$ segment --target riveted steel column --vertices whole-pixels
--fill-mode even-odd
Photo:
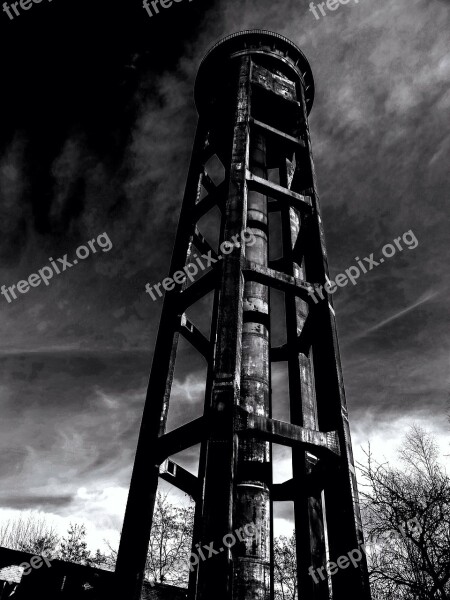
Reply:
[[[234,409],[239,405],[241,374],[242,315],[244,283],[241,268],[244,248],[241,244],[223,257],[222,275],[218,308],[218,319],[211,404],[207,414],[210,421],[206,451],[201,540],[204,545],[214,542],[214,548],[224,548],[219,554],[199,563],[197,579],[197,600],[228,600],[232,598],[233,549],[221,546],[224,536],[233,532],[233,492],[237,443],[237,437],[234,433]],[[224,241],[230,241],[234,235],[239,236],[246,225],[247,193],[245,177],[248,161],[251,62],[249,57],[242,57],[239,67],[236,100],[236,109],[228,195],[225,212]]]
[[[168,294],[164,300],[153,360],[130,485],[115,571],[115,592],[118,598],[129,600],[140,600],[145,571],[149,541],[159,477],[158,438],[165,432],[178,338],[178,313],[175,296]],[[183,268],[186,262],[193,233],[191,214],[200,194],[200,184],[203,165],[203,156],[207,141],[207,133],[201,121],[198,126],[192,156],[171,264],[171,273]]]
[[[235,577],[233,598],[237,600],[269,600],[271,583],[270,578],[271,516],[270,498],[271,466],[269,443],[249,438],[239,439],[237,456],[235,495],[235,526],[240,527],[253,523],[256,529],[256,535],[235,546]],[[242,356],[241,387],[240,406],[250,413],[267,417],[270,411],[269,366],[269,291],[267,286],[248,280],[244,290]],[[246,258],[262,266],[268,266],[268,230],[267,197],[255,191],[249,191],[247,221],[257,241],[246,249]],[[250,145],[250,171],[255,175],[266,178],[266,141],[264,135],[253,133]]]
[[[313,340],[313,350],[315,381],[317,400],[317,414],[319,429],[323,431],[337,430],[341,449],[341,457],[337,464],[328,471],[324,483],[324,489],[328,544],[330,557],[332,562],[354,550],[359,550],[364,543],[348,416],[332,298],[324,292],[325,301],[319,301],[316,307],[315,332]],[[311,221],[305,262],[306,268],[306,277],[325,285],[328,278],[328,262],[315,173],[303,89],[302,90],[302,104],[305,123],[305,138],[309,159],[309,167],[311,175],[314,217]],[[371,596],[365,552],[360,549],[360,559],[355,568],[340,569],[331,577],[333,600],[347,600],[350,589],[361,600],[370,600]]]
[[[296,483],[294,489],[294,513],[296,537],[298,585],[302,597],[312,600],[325,600],[329,599],[328,581],[319,577],[311,578],[310,567],[315,571],[326,564],[326,554],[321,491],[308,489],[307,477],[313,465],[312,460],[304,450],[293,449],[292,453],[293,477]],[[312,318],[308,303],[287,293],[285,301],[287,340],[289,350],[288,366],[289,372],[289,391],[292,423],[311,429],[317,429],[316,402],[310,355],[310,344],[306,343],[303,347],[298,348],[298,340],[301,335],[307,318]],[[282,212],[283,255],[286,272],[300,279],[305,279],[301,264],[302,256],[295,256],[295,248],[299,248],[299,236],[305,235],[306,228],[302,221],[307,219],[296,208],[284,207]],[[285,159],[280,167],[280,184],[289,187]],[[299,165],[300,169],[306,168],[304,162]]]

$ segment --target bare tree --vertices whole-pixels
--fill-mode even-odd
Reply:
[[[399,452],[402,468],[394,468],[387,463],[381,464],[374,460],[370,448],[366,451],[367,463],[358,465],[363,481],[360,493],[367,541],[369,568],[374,600],[443,600],[450,597],[450,481],[443,467],[439,464],[437,446],[432,436],[418,427],[412,427],[405,439]]]
[[[189,571],[188,567],[191,550],[193,528],[194,510],[191,504],[185,507],[176,507],[169,502],[167,495],[158,494],[156,501],[146,567],[146,577],[153,582],[170,584],[182,587],[187,587]],[[179,567],[186,564],[185,569]]]
[[[194,508],[192,504],[184,507],[178,507],[169,502],[168,496],[159,493],[156,500],[147,558],[145,574],[146,579],[153,583],[164,583],[187,588],[189,572],[188,568],[191,549],[193,528]],[[91,559],[93,565],[110,570],[114,570],[117,557],[117,549],[105,540],[108,550],[106,555],[97,551],[97,555]]]
[[[59,537],[54,528],[45,517],[38,513],[31,512],[29,513],[20,513],[17,518],[10,518],[0,525],[0,546],[28,552],[35,554],[45,554],[49,556],[54,556],[59,542]]]
[[[113,548],[109,542],[105,540],[105,542],[108,548],[108,553],[101,552],[98,548],[95,554],[90,556],[89,561],[90,566],[109,571],[114,571],[116,562],[117,554],[117,550]]]
[[[291,537],[281,536],[274,539],[274,582],[275,600],[297,600],[297,573],[296,550],[295,531]]]
[[[0,525],[0,546],[21,550],[36,554],[44,554],[69,562],[92,566],[108,570],[114,570],[118,551],[106,541],[108,549],[105,553],[98,550],[93,555],[88,548],[86,540],[86,527],[82,524],[70,524],[66,536],[61,539],[45,517],[34,513],[22,513],[15,519],[9,519]],[[185,507],[178,507],[170,503],[167,495],[158,494],[156,502],[146,566],[145,576],[149,581],[187,587],[189,570],[188,566],[192,540],[194,509],[192,504]]]

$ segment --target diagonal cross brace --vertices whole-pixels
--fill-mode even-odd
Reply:
[[[179,331],[188,342],[203,355],[206,360],[210,361],[213,355],[213,345],[187,317],[185,313],[182,313],[180,320]]]
[[[213,193],[216,189],[217,187],[212,180],[204,168],[202,175],[201,180],[202,185],[204,186],[208,193]]]
[[[191,284],[178,295],[179,308],[183,311],[190,307],[194,303],[214,289],[217,284],[218,276],[220,271],[220,267],[213,267],[205,274]]]
[[[159,437],[157,447],[157,464],[161,464],[165,459],[179,452],[200,443],[206,436],[208,429],[206,425],[206,421],[204,415],[178,428]]]
[[[193,238],[193,242],[197,249],[201,252],[205,254],[209,254],[215,259],[217,259],[217,253],[212,247],[206,239],[201,233],[196,225]]]
[[[222,213],[223,210],[224,196],[226,189],[225,180],[205,196],[195,204],[192,214],[192,221],[195,223],[210,210],[216,205]]]
[[[197,477],[170,459],[168,459],[161,465],[159,474],[162,479],[175,486],[182,491],[191,496],[194,501],[197,501],[200,494],[200,485],[198,477]]]
[[[314,326],[314,313],[310,312],[307,316],[306,320],[300,333],[297,337],[296,343],[291,348],[290,345],[286,343],[280,346],[272,347],[270,350],[270,360],[273,362],[287,361],[290,353],[292,351],[299,353],[307,354],[311,346]]]

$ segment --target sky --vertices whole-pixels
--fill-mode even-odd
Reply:
[[[0,285],[14,285],[65,254],[72,259],[76,248],[105,233],[113,247],[98,252],[9,303],[0,295],[0,520],[31,510],[43,513],[63,531],[69,522],[86,522],[91,548],[102,546],[104,539],[116,540],[121,526],[161,306],[145,293],[144,284],[159,282],[167,275],[197,118],[192,92],[196,71],[205,52],[221,37],[243,29],[265,28],[287,36],[305,52],[314,73],[316,92],[310,125],[332,279],[356,263],[356,257],[380,256],[381,247],[411,230],[419,244],[404,249],[335,294],[334,299],[354,449],[358,461],[363,459],[362,447],[370,442],[378,457],[395,461],[395,450],[410,425],[417,422],[435,435],[443,454],[448,454],[449,366],[449,234],[448,229],[450,73],[450,4],[449,0],[353,0],[316,20],[305,1],[183,0],[150,19],[139,2],[45,1],[11,20],[0,12],[1,94],[0,126]],[[169,422],[170,429],[202,413],[204,364],[183,341],[177,361]],[[290,477],[287,451],[276,448],[275,482]],[[274,404],[286,396],[284,371],[278,366],[273,370]],[[290,527],[288,506],[277,511],[276,532],[286,532]],[[197,448],[179,457],[180,463],[194,470]]]

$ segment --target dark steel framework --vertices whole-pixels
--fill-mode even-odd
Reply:
[[[253,245],[236,247],[191,285],[181,284],[165,296],[124,522],[116,571],[118,589],[126,600],[139,599],[159,476],[191,495],[196,502],[193,545],[214,543],[246,524],[255,523],[258,534],[201,563],[190,575],[189,594],[191,600],[268,600],[273,598],[273,502],[290,500],[294,504],[299,595],[302,600],[346,600],[350,596],[363,600],[370,599],[365,555],[355,568],[339,569],[333,577],[312,576],[310,566],[315,570],[363,545],[363,538],[349,428],[332,301],[324,291],[322,301],[315,303],[310,293],[326,283],[329,273],[308,126],[308,115],[313,103],[314,83],[310,67],[303,53],[285,37],[267,31],[253,30],[231,35],[212,47],[200,66],[195,88],[199,120],[170,271],[173,275],[191,261],[192,248],[218,256],[196,226],[200,218],[216,205],[222,211],[220,241],[229,241],[247,226],[257,239]],[[166,425],[179,333],[203,355],[208,365],[204,415],[166,434]],[[271,362],[286,361],[288,366],[291,423],[274,420],[271,414]],[[285,293],[286,344],[272,348],[269,294],[271,287]],[[214,289],[210,339],[206,338],[186,316],[185,310]],[[293,478],[279,485],[272,482],[272,442],[292,447]],[[271,211],[280,211],[283,257],[269,262],[268,218]],[[199,470],[197,478],[167,458],[200,442],[201,446]],[[205,164],[215,153],[225,167],[225,181],[216,186],[206,171]]]

